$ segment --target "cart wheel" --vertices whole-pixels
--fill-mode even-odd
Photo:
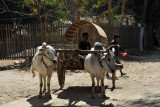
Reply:
[[[64,86],[65,78],[65,70],[61,69],[59,70],[58,70],[57,74],[58,72],[58,79],[60,87],[61,88],[65,87]]]
[[[64,86],[65,78],[65,70],[62,66],[62,64],[58,58],[58,69],[57,74],[60,87],[61,88],[65,87]]]

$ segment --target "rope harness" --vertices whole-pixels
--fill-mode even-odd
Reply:
[[[53,59],[51,59],[44,54],[39,54],[39,56],[42,56],[41,61],[44,65],[47,69],[48,68],[47,64],[44,62],[43,57],[44,55],[47,59],[51,60]]]

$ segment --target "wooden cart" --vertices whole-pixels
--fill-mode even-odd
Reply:
[[[74,46],[77,45],[78,47],[78,44],[81,40],[81,34],[79,34],[79,30],[83,30],[83,28],[85,28],[84,32],[90,32],[85,30],[88,28],[86,27],[90,28],[87,30],[91,30],[92,35],[91,37],[89,33],[89,41],[93,47],[94,42],[100,42],[104,45],[103,46],[107,47],[108,43],[108,41],[107,37],[105,33],[101,27],[93,23],[88,22],[88,21],[82,20],[80,20],[76,21],[69,26],[65,33],[65,39],[67,43],[67,45],[66,43],[67,49],[58,49],[55,51],[59,53],[58,58],[58,63],[57,72],[59,84],[62,89],[64,87],[65,79],[65,70],[82,70],[84,69],[83,64],[84,58],[85,58],[84,54],[93,53],[99,53],[99,52],[103,53],[105,51],[96,51],[86,50],[82,50],[76,49],[79,48]]]

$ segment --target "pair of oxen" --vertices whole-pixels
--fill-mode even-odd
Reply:
[[[91,50],[93,51],[96,50],[104,50],[105,52],[106,53],[101,53],[93,54],[89,53],[85,58],[84,62],[84,66],[85,70],[89,73],[92,81],[92,98],[95,98],[95,79],[93,78],[96,78],[97,82],[97,89],[99,86],[99,80],[101,84],[101,95],[104,99],[106,97],[105,92],[104,80],[107,72],[113,73],[112,74],[112,79],[113,89],[115,86],[115,68],[116,64],[115,61],[116,59],[114,53],[115,49],[113,47],[110,51],[110,48],[111,46],[106,49],[103,46],[100,42],[96,42]],[[42,46],[37,47],[37,51],[32,60],[31,70],[33,77],[35,76],[35,72],[33,71],[37,71],[39,76],[40,84],[39,98],[41,98],[44,93],[46,93],[46,82],[48,87],[47,92],[48,97],[52,98],[51,97],[50,90],[50,83],[53,71],[56,70],[57,62],[57,54],[55,50],[52,46],[48,45],[45,43],[43,43]],[[43,91],[42,89],[43,86]]]

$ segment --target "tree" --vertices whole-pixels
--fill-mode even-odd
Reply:
[[[46,41],[46,26],[48,25],[46,25],[48,20],[50,19],[51,22],[53,18],[54,19],[57,19],[55,18],[59,19],[64,18],[65,13],[62,7],[61,3],[57,2],[59,1],[53,0],[24,0],[24,5],[22,6],[25,6],[29,8],[37,18],[38,22],[39,20],[41,30],[41,34],[42,38],[44,38]],[[58,15],[60,17],[57,17],[57,13]]]
[[[38,22],[38,20],[36,16],[36,14],[31,6],[35,6],[35,4],[31,4],[30,6],[25,4],[24,1],[25,0],[1,0],[0,3],[0,21],[2,25],[4,23],[8,24],[19,23]],[[53,21],[58,20],[65,16],[64,13],[65,15],[64,9],[61,4],[50,5],[48,4],[43,4],[43,7],[41,7],[41,16],[42,20],[43,20],[45,16],[44,14],[47,12],[51,13],[50,15],[49,13],[48,21],[52,22],[51,21],[51,20]]]
[[[130,16],[134,17],[135,22],[137,23],[141,23],[142,16],[143,10],[144,0],[127,0],[126,3],[126,5],[125,14],[132,15]]]
[[[28,8],[26,8],[22,9],[23,0],[13,0],[15,1],[9,0],[1,0],[0,3],[0,23],[3,24],[7,24],[22,23],[26,21],[24,20],[36,21],[36,20],[33,16],[29,15],[30,12]]]

